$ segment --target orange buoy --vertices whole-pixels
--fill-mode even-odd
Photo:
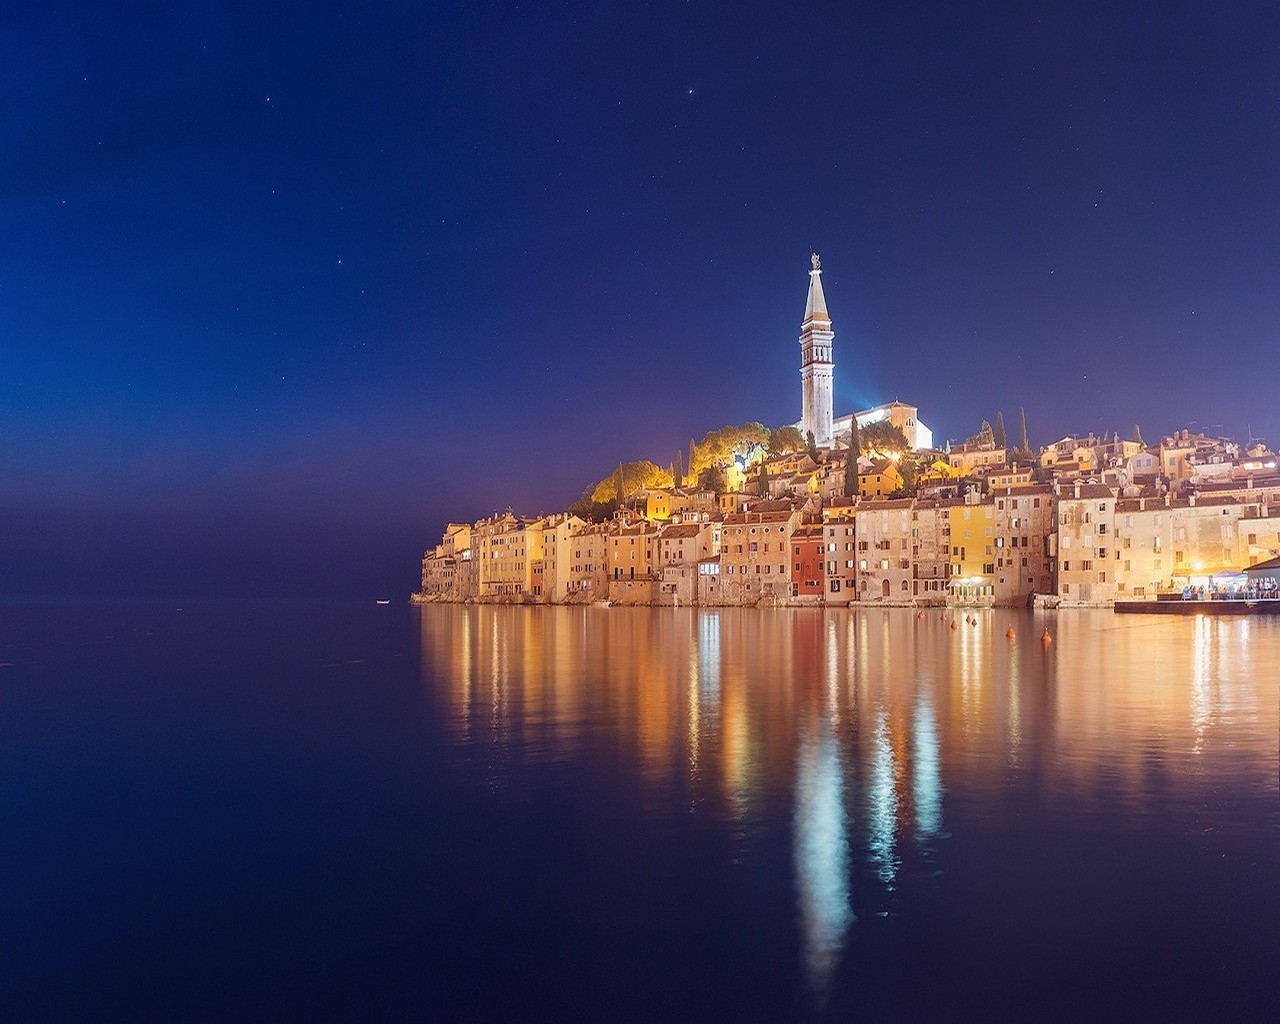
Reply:
[[[953,631],[958,628],[958,624],[954,618],[951,622],[950,627]]]
[[[1052,642],[1052,638],[1046,626],[1041,637],[1042,643],[1046,645]]]
[[[1007,639],[1011,640],[1015,638],[1016,634],[1014,629],[1011,626],[1007,631],[1005,635]]]
[[[923,611],[919,611],[917,615],[917,619],[922,619],[924,615]]]
[[[970,620],[971,627],[972,626],[976,627],[978,623],[978,621],[975,617]]]
[[[940,620],[946,621],[945,620],[946,618],[945,613],[941,613],[940,616]]]

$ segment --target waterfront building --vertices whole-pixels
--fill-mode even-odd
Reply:
[[[995,602],[1001,605],[1023,605],[1035,594],[1054,594],[1056,590],[1054,581],[1052,548],[1055,529],[1055,514],[1052,488],[1047,485],[1027,485],[993,490],[990,497],[994,505],[995,541]]]
[[[995,558],[994,553],[994,504],[990,498],[985,499],[976,488],[970,488],[961,500],[947,503],[951,551],[951,569],[948,585],[950,601],[961,604],[988,604],[994,601]]]
[[[571,534],[571,559],[569,579],[570,584],[569,593],[580,600],[602,600],[608,598],[608,584],[607,551],[609,539],[609,523],[588,523]]]
[[[1115,493],[1106,485],[1077,482],[1060,485],[1057,494],[1057,528],[1058,592],[1063,605],[1104,606],[1113,602],[1116,592]]]
[[[840,497],[826,502],[821,510],[825,547],[825,575],[827,601],[834,603],[845,603],[856,599],[857,569],[856,517],[858,508],[856,499]]]
[[[463,578],[471,564],[471,525],[464,523],[449,523],[439,545],[425,553],[423,561],[422,594],[441,600],[457,600],[461,595]]]
[[[1244,508],[1233,496],[1174,496],[1167,492],[1161,498],[1120,498],[1116,503],[1115,532],[1115,589],[1117,597],[1140,597],[1188,587],[1209,587],[1214,574],[1239,571],[1245,559],[1240,549],[1241,519]]]
[[[812,604],[822,601],[825,591],[824,575],[825,555],[824,525],[818,521],[800,523],[791,534],[791,597],[797,599],[808,599]]]
[[[911,498],[887,500],[870,500],[859,503],[857,519],[857,599],[862,602],[875,603],[908,604],[912,598],[912,581],[914,577],[911,552],[912,544]]]
[[[561,603],[572,591],[572,557],[574,537],[586,524],[579,516],[568,514],[558,514],[546,518],[543,522],[543,555],[540,580],[535,582],[532,596],[544,602]]]
[[[759,502],[747,511],[726,516],[722,530],[720,586],[720,602],[730,604],[755,604],[763,599],[776,600],[788,597],[790,589],[790,536],[800,521],[801,508],[788,500]]]
[[[948,596],[948,582],[951,574],[950,525],[949,507],[962,502],[960,498],[930,499],[916,499],[911,513],[912,567],[912,596],[918,603],[943,604]]]

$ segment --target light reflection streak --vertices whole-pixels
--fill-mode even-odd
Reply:
[[[1202,751],[1206,732],[1211,718],[1212,702],[1209,691],[1210,683],[1211,637],[1212,618],[1202,614],[1195,617],[1193,649],[1193,674],[1191,692],[1192,721],[1195,738],[1193,752],[1199,755]]]
[[[1008,720],[1009,766],[1015,769],[1019,767],[1022,726],[1021,720],[1020,667],[1016,649],[1010,647],[1011,653],[1007,685],[1008,691]]]
[[[838,691],[839,669],[839,648],[836,621],[834,617],[829,617],[827,621],[827,636],[826,643],[827,663],[826,668],[827,698],[829,711],[834,727],[839,725]]]
[[[699,663],[700,652],[695,644],[690,650],[688,682],[688,706],[689,766],[691,779],[696,779],[699,765],[701,723]]]
[[[829,727],[825,723],[802,739],[798,751],[795,791],[794,854],[798,898],[804,941],[803,958],[811,989],[825,994],[834,968],[842,952],[847,929],[854,919],[850,906],[848,828],[844,806],[842,770],[837,745]]]
[[[942,826],[942,803],[943,791],[938,731],[932,699],[923,687],[917,695],[913,727],[913,794],[916,812],[916,838],[922,844],[938,835]]]
[[[895,787],[895,771],[894,754],[890,741],[887,716],[882,706],[877,714],[870,761],[870,781],[868,789],[868,832],[867,841],[869,857],[881,882],[892,890],[898,867],[895,842],[895,834],[897,829],[898,797]]]

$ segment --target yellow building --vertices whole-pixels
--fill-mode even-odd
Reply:
[[[976,491],[971,491],[964,499],[947,507],[951,554],[950,558],[951,574],[948,587],[950,600],[961,604],[990,603],[994,601],[995,551],[995,531],[994,504],[990,498],[983,500]]]
[[[864,498],[883,498],[902,490],[904,480],[896,462],[888,458],[877,458],[864,465],[860,460],[858,484],[860,495]]]
[[[1007,454],[1005,449],[993,445],[974,443],[953,446],[948,455],[949,465],[955,474],[961,476],[975,475],[979,470],[988,471],[994,468],[1004,466],[1007,461]]]
[[[1025,486],[1031,484],[1033,479],[1033,468],[1028,464],[1021,466],[1016,462],[1009,466],[1005,466],[990,472],[987,477],[989,487],[993,489]]]

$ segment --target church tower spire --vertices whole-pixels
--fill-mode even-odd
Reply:
[[[833,446],[833,369],[832,344],[834,337],[821,282],[821,267],[818,253],[811,256],[810,281],[804,319],[799,340],[802,350],[801,378],[802,382],[802,432],[812,431],[818,447],[829,448]]]

